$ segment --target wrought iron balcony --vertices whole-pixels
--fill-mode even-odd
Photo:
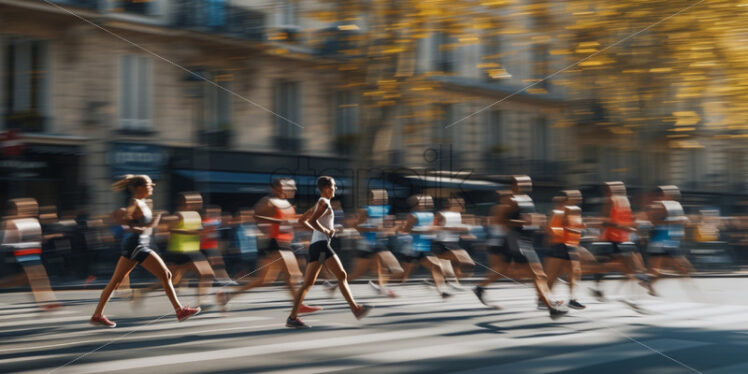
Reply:
[[[175,0],[175,16],[172,23],[173,27],[208,33],[213,33],[255,41],[261,41],[265,39],[265,17],[264,13],[229,5],[224,0]]]

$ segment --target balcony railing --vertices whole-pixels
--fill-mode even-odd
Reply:
[[[175,16],[172,23],[173,27],[203,32],[216,33],[239,38],[256,41],[261,41],[265,39],[265,17],[263,13],[239,7],[227,5],[226,1],[182,0],[177,0],[175,4]]]

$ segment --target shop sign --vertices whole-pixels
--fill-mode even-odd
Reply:
[[[149,176],[154,180],[160,179],[162,168],[165,163],[165,157],[163,148],[159,145],[135,143],[124,143],[118,142],[112,144],[110,156],[111,174],[113,180],[127,174],[144,174]]]

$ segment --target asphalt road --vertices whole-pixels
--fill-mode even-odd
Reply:
[[[113,298],[105,313],[119,324],[115,329],[93,328],[87,322],[99,295],[98,291],[65,291],[57,293],[67,306],[55,312],[38,312],[27,293],[0,293],[0,372],[67,373],[253,373],[257,372],[288,373],[434,373],[449,372],[472,373],[748,373],[748,278],[707,278],[690,281],[664,280],[658,286],[661,297],[646,296],[638,286],[611,280],[604,284],[610,300],[600,303],[581,290],[579,299],[589,307],[554,321],[537,308],[533,289],[523,285],[500,283],[488,290],[487,297],[503,307],[500,311],[484,307],[468,289],[445,301],[430,286],[414,284],[393,287],[398,298],[382,297],[366,284],[352,286],[359,301],[373,304],[375,308],[369,317],[357,322],[339,293],[331,296],[319,285],[309,293],[309,304],[323,306],[325,310],[302,318],[314,328],[294,331],[283,326],[290,306],[289,294],[282,287],[271,287],[248,293],[232,301],[225,315],[213,309],[182,323],[177,322],[163,293],[155,292],[136,308],[126,299]],[[195,302],[193,289],[179,290],[185,303]],[[620,301],[621,297],[635,302],[643,309],[639,313]],[[563,284],[555,289],[557,298],[566,299],[567,289]]]

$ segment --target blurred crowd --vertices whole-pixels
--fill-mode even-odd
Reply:
[[[18,262],[18,247],[12,242],[19,240],[16,235],[11,235],[11,221],[20,218],[36,218],[39,224],[39,260],[53,282],[106,280],[119,256],[124,227],[118,224],[114,214],[89,216],[84,212],[58,214],[56,206],[37,206],[35,199],[25,198],[8,201],[3,227],[0,278],[12,275]],[[232,278],[239,274],[244,274],[255,267],[259,249],[266,247],[270,223],[256,223],[253,208],[237,209],[206,204],[200,211],[204,228],[200,245],[215,247],[222,255],[227,272]],[[748,216],[723,217],[717,211],[706,208],[687,216],[683,246],[696,269],[708,269],[716,266],[731,268],[748,264]],[[459,245],[478,261],[484,258],[490,235],[490,217],[471,214],[472,207],[466,206],[462,199],[434,199],[435,210],[454,210],[462,213],[462,225],[466,229],[459,234]],[[333,200],[337,233],[334,239],[341,258],[345,264],[350,263],[358,251],[365,250],[366,242],[362,232],[358,230],[360,212],[344,208],[339,201]],[[396,256],[407,255],[412,238],[410,234],[402,230],[409,212],[390,212],[382,223],[391,235],[386,237],[385,245]],[[163,217],[154,233],[155,247],[160,251],[166,250],[171,228],[179,218],[169,212],[161,212]],[[644,210],[635,213],[637,230],[632,238],[643,253],[647,245],[652,224]],[[303,267],[311,235],[311,231],[295,227],[292,248]],[[583,212],[587,228],[581,245],[588,245],[601,231],[599,212]],[[537,230],[534,245],[541,257],[548,248],[548,230]],[[548,221],[548,216],[536,212],[533,220],[543,227]],[[131,277],[137,278],[146,275],[144,271],[137,269]]]

